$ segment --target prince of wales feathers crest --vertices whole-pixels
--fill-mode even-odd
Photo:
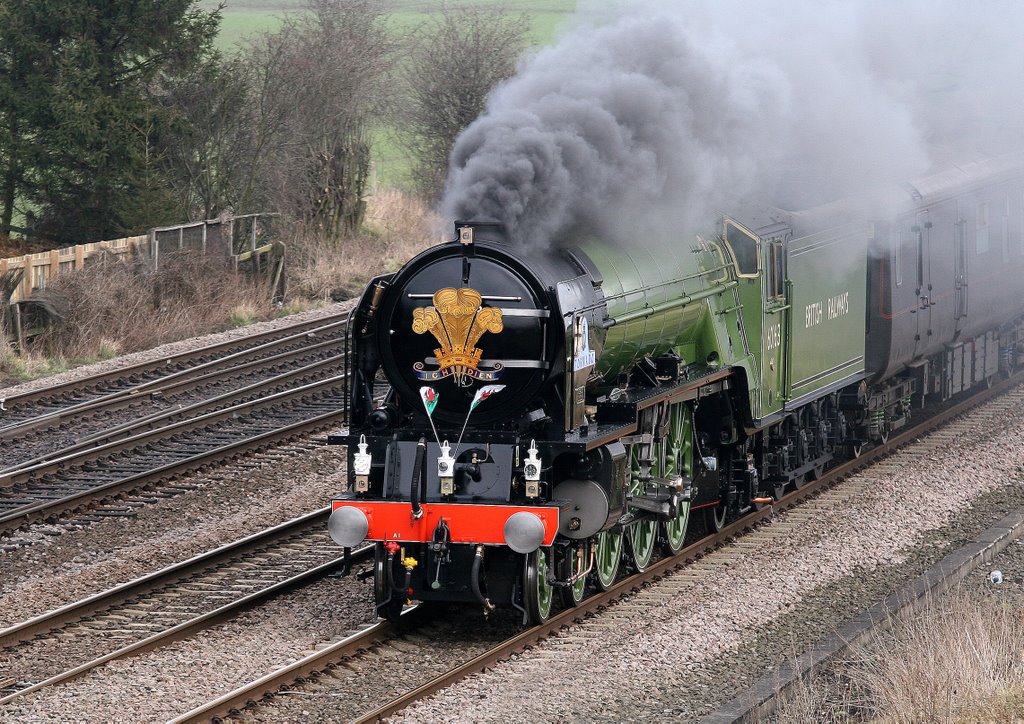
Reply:
[[[459,387],[470,386],[472,378],[487,381],[496,380],[500,375],[502,365],[496,362],[492,369],[479,369],[483,350],[474,346],[485,332],[500,333],[503,329],[502,313],[500,309],[481,306],[482,295],[471,287],[457,288],[442,288],[432,295],[433,306],[414,309],[412,328],[415,333],[422,334],[429,331],[441,346],[433,351],[439,366],[437,370],[426,370],[424,363],[418,362],[414,365],[418,379],[430,381],[437,380],[452,376]]]

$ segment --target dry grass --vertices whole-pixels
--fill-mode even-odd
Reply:
[[[1020,721],[1024,716],[1024,617],[1023,612],[993,597],[956,593],[933,602],[922,614],[895,625],[889,649],[870,648],[862,651],[857,664],[851,671],[851,677],[870,692],[879,718],[894,722],[947,721]]]
[[[907,620],[895,622],[890,632],[876,634],[871,641],[852,650],[853,659],[813,685],[798,684],[779,705],[778,722],[829,721],[833,722],[862,720],[908,724],[920,722],[1024,722],[1024,611],[993,596],[957,592],[928,603],[925,609]]]
[[[289,243],[287,268],[289,296],[304,298],[313,301],[341,301],[359,294],[369,279],[377,274],[396,270],[418,252],[439,241],[435,231],[438,223],[424,203],[400,191],[384,191],[369,198],[365,231],[354,239],[329,240],[309,235],[300,235]]]
[[[50,303],[64,322],[35,341],[32,350],[50,357],[72,360],[103,359],[218,330],[237,323],[240,318],[250,322],[269,313],[269,295],[263,286],[233,273],[227,264],[192,255],[177,255],[163,258],[160,268],[154,271],[139,260],[102,259],[81,271],[59,275],[40,295]]]

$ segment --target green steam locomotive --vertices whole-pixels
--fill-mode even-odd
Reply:
[[[564,247],[512,245],[495,223],[457,222],[455,240],[423,252],[394,274],[375,278],[354,308],[348,327],[349,430],[329,440],[348,446],[348,488],[335,499],[329,525],[333,540],[347,549],[371,541],[375,546],[374,589],[378,614],[394,619],[409,600],[461,601],[520,609],[526,621],[544,621],[555,603],[576,606],[590,587],[611,587],[623,566],[643,571],[657,553],[676,554],[694,528],[715,530],[888,436],[927,398],[947,398],[1013,368],[1022,358],[1024,247],[1024,165],[1004,158],[978,163],[800,213],[753,205],[723,216],[713,233]]]

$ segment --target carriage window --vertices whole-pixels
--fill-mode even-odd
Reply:
[[[892,232],[892,263],[896,286],[900,286],[903,282],[902,265],[902,230],[897,229]]]
[[[726,220],[725,225],[725,240],[734,258],[738,276],[745,277],[756,277],[760,269],[757,238],[730,221]]]
[[[976,253],[981,254],[986,253],[989,248],[989,204],[985,202],[977,204],[976,231]]]

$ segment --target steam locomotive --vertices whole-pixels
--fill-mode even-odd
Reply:
[[[526,621],[545,621],[555,605],[576,606],[591,586],[607,590],[624,566],[643,571],[657,552],[676,553],[694,527],[714,530],[823,472],[835,460],[857,455],[863,446],[885,440],[927,399],[951,397],[1021,363],[1024,325],[1024,164],[1017,158],[985,160],[839,202],[795,212],[750,204],[722,217],[712,234],[636,240],[616,247],[598,240],[571,247],[514,246],[496,223],[457,222],[455,240],[424,251],[397,272],[373,279],[351,314],[348,329],[348,430],[328,440],[347,446],[348,488],[334,500],[329,533],[346,550],[369,540],[375,544],[374,592],[378,614],[394,620],[408,600],[461,601],[520,609]]]

